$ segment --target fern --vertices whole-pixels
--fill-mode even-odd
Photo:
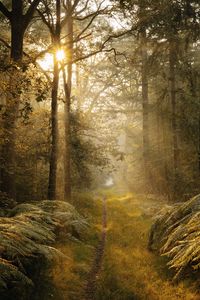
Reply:
[[[18,281],[22,284],[30,286],[32,284],[31,279],[26,276],[25,271],[22,266],[24,260],[33,257],[41,256],[47,260],[50,261],[63,257],[62,253],[52,246],[56,242],[58,231],[64,231],[66,239],[74,235],[74,231],[81,232],[81,230],[87,226],[86,221],[81,217],[73,206],[68,203],[60,201],[51,201],[45,200],[45,201],[29,204],[21,204],[9,211],[9,215],[6,217],[0,217],[0,288],[3,289],[7,288],[7,283],[11,284]]]
[[[7,288],[7,283],[11,284],[13,282],[20,282],[20,284],[27,286],[33,285],[32,281],[25,275],[21,272],[19,271],[17,267],[16,267],[8,261],[4,259],[0,258],[0,289],[4,289]]]
[[[197,196],[182,204],[180,204],[170,208],[166,213],[162,213],[156,220],[151,230],[151,236],[150,244],[151,248],[155,250],[159,250],[160,254],[169,258],[168,267],[175,269],[175,278],[183,274],[185,270],[189,267],[197,271],[200,267],[200,195]]]

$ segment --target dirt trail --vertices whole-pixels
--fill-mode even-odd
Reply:
[[[107,213],[106,198],[105,196],[102,201],[103,201],[102,218],[102,228],[101,237],[97,247],[95,251],[95,257],[93,262],[92,267],[89,273],[85,291],[86,296],[85,300],[93,300],[95,299],[96,285],[97,280],[100,272],[101,270],[103,259],[105,247],[106,239],[107,218]]]

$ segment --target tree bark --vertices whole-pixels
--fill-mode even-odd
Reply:
[[[4,123],[5,140],[4,144],[2,148],[2,157],[3,165],[1,179],[1,190],[7,194],[11,198],[16,199],[16,188],[15,183],[16,175],[15,177],[16,167],[15,142],[16,132],[16,125],[19,107],[20,101],[20,96],[17,92],[17,78],[21,76],[20,72],[16,69],[11,70],[10,81],[9,94],[7,97],[6,110],[4,116]],[[10,56],[14,63],[18,63],[21,62],[23,55],[23,39],[24,35],[23,14],[23,5],[22,1],[16,1],[12,0],[12,12],[9,19],[11,26],[11,51]]]
[[[172,38],[169,42],[169,64],[170,88],[171,108],[171,116],[172,134],[172,138],[173,158],[173,197],[176,198],[177,181],[178,163],[178,158],[179,154],[178,145],[177,126],[176,109],[176,78],[175,73],[176,53],[176,44],[175,42]]]
[[[16,134],[16,125],[18,114],[20,102],[20,95],[17,91],[18,87],[17,80],[21,75],[19,70],[13,68],[10,78],[10,90],[6,106],[6,111],[4,115],[4,130],[6,135],[4,140],[6,140],[2,148],[2,157],[3,167],[1,167],[1,190],[5,192],[8,196],[14,199],[16,198],[15,176],[16,168],[15,142]],[[10,22],[11,30],[11,50],[10,57],[13,62],[20,65],[20,63],[23,57],[23,44],[24,34],[31,20],[35,10],[40,1],[41,0],[34,0],[30,5],[25,15],[23,15],[23,0],[12,0],[12,9],[11,13],[0,1],[0,10],[4,15]]]
[[[12,0],[12,13],[10,23],[11,21],[11,60],[12,58],[14,62],[21,61],[23,54],[23,41],[25,29],[24,19],[23,12],[23,1],[21,0]]]
[[[58,105],[57,101],[58,95],[59,73],[58,61],[56,59],[56,54],[54,54],[54,75],[52,87],[51,100],[51,150],[50,157],[49,176],[48,195],[48,199],[53,200],[57,199],[56,198],[56,187],[57,167],[57,162],[58,142],[58,124],[57,115]]]
[[[65,176],[64,185],[64,198],[69,201],[71,200],[71,135],[70,128],[71,130],[70,117],[70,110],[71,94],[72,68],[73,46],[73,21],[72,16],[69,16],[66,24],[67,32],[68,55],[67,76],[67,81],[64,69],[63,70],[64,87],[65,93],[65,155],[64,172]]]
[[[148,182],[148,178],[149,160],[149,105],[148,86],[148,82],[147,65],[147,61],[148,55],[147,57],[146,37],[146,30],[142,28],[141,33],[141,39],[142,47],[141,51],[142,65],[141,75],[142,79],[142,100],[143,128],[143,157],[144,163],[145,179],[146,183]]]
[[[17,92],[17,78],[21,76],[19,70],[13,69],[10,78],[10,82],[9,86],[10,92],[7,96],[6,110],[3,116],[4,139],[4,143],[2,147],[2,160],[3,166],[1,169],[1,191],[5,192],[10,198],[15,199],[16,197],[15,175],[16,169],[15,141],[16,139],[16,123],[18,115],[20,100],[20,96]],[[13,98],[13,92],[15,96]]]
[[[15,62],[19,62],[22,60],[23,54],[23,45],[24,33],[24,29],[22,25],[20,20],[16,21],[18,22],[14,21],[11,27],[11,59]]]
[[[58,111],[58,98],[59,76],[59,64],[57,59],[56,58],[56,50],[58,50],[60,46],[60,31],[61,33],[60,17],[61,9],[60,4],[60,0],[56,0],[56,27],[52,42],[54,45],[55,50],[54,57],[54,65],[53,78],[52,89],[51,98],[52,96],[51,105],[51,148],[50,159],[49,174],[48,195],[48,199],[53,200],[57,199],[56,198],[56,185],[57,171],[58,149],[58,121],[57,117]]]

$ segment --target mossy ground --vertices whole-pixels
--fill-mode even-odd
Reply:
[[[152,221],[152,217],[148,210],[160,205],[152,199],[150,200],[140,196],[134,196],[130,194],[119,196],[112,192],[107,192],[107,207],[108,221],[106,246],[103,264],[100,276],[97,280],[96,300],[132,300],[136,299],[163,300],[169,300],[178,299],[191,300],[200,299],[200,294],[198,294],[192,281],[187,281],[176,284],[172,281],[173,273],[167,270],[164,258],[161,258],[148,251],[147,247],[148,239],[148,234]],[[94,200],[86,195],[78,195],[74,202],[75,206],[87,217],[91,224],[86,233],[82,243],[67,242],[63,244],[59,244],[58,247],[67,257],[55,266],[51,271],[51,276],[54,286],[54,290],[60,291],[52,297],[54,299],[71,300],[80,300],[84,299],[84,290],[87,278],[95,253],[95,247],[97,246],[102,227],[101,223],[102,219],[101,210],[102,205],[100,196]],[[51,297],[50,297],[43,300],[53,299]]]

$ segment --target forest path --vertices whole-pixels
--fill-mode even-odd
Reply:
[[[134,196],[130,193],[125,195],[113,195],[107,196],[107,226],[106,230],[107,234],[106,241],[101,270],[97,279],[95,279],[95,289],[92,300],[135,300],[139,299],[156,300],[164,300],[185,299],[189,300],[200,299],[199,295],[192,291],[191,283],[187,282],[174,285],[172,281],[172,272],[168,271],[165,264],[166,262],[164,258],[161,258],[148,251],[147,247],[148,243],[148,235],[150,227],[152,223],[152,217],[165,203],[149,197]]]
[[[64,253],[68,258],[55,265],[51,274],[51,290],[53,285],[54,300],[177,300],[200,300],[200,295],[195,294],[195,288],[191,281],[182,282],[176,285],[172,282],[173,274],[166,267],[166,263],[165,258],[157,256],[148,250],[148,236],[150,227],[153,221],[152,217],[158,212],[159,208],[163,207],[166,203],[157,199],[140,195],[127,194],[119,191],[111,191],[107,190],[97,197],[93,197],[93,195],[82,195],[76,198],[76,205],[89,221],[91,225],[85,234],[83,242],[77,243],[67,241],[58,245],[58,249]],[[40,298],[46,300],[52,299],[45,296]],[[105,195],[106,201],[101,202]]]
[[[105,248],[107,228],[107,212],[106,197],[103,197],[102,201],[103,205],[102,212],[102,227],[101,236],[97,247],[95,250],[95,256],[91,269],[89,273],[87,282],[86,287],[86,296],[85,300],[95,300],[96,286],[98,277],[100,273],[102,266],[103,259]]]

